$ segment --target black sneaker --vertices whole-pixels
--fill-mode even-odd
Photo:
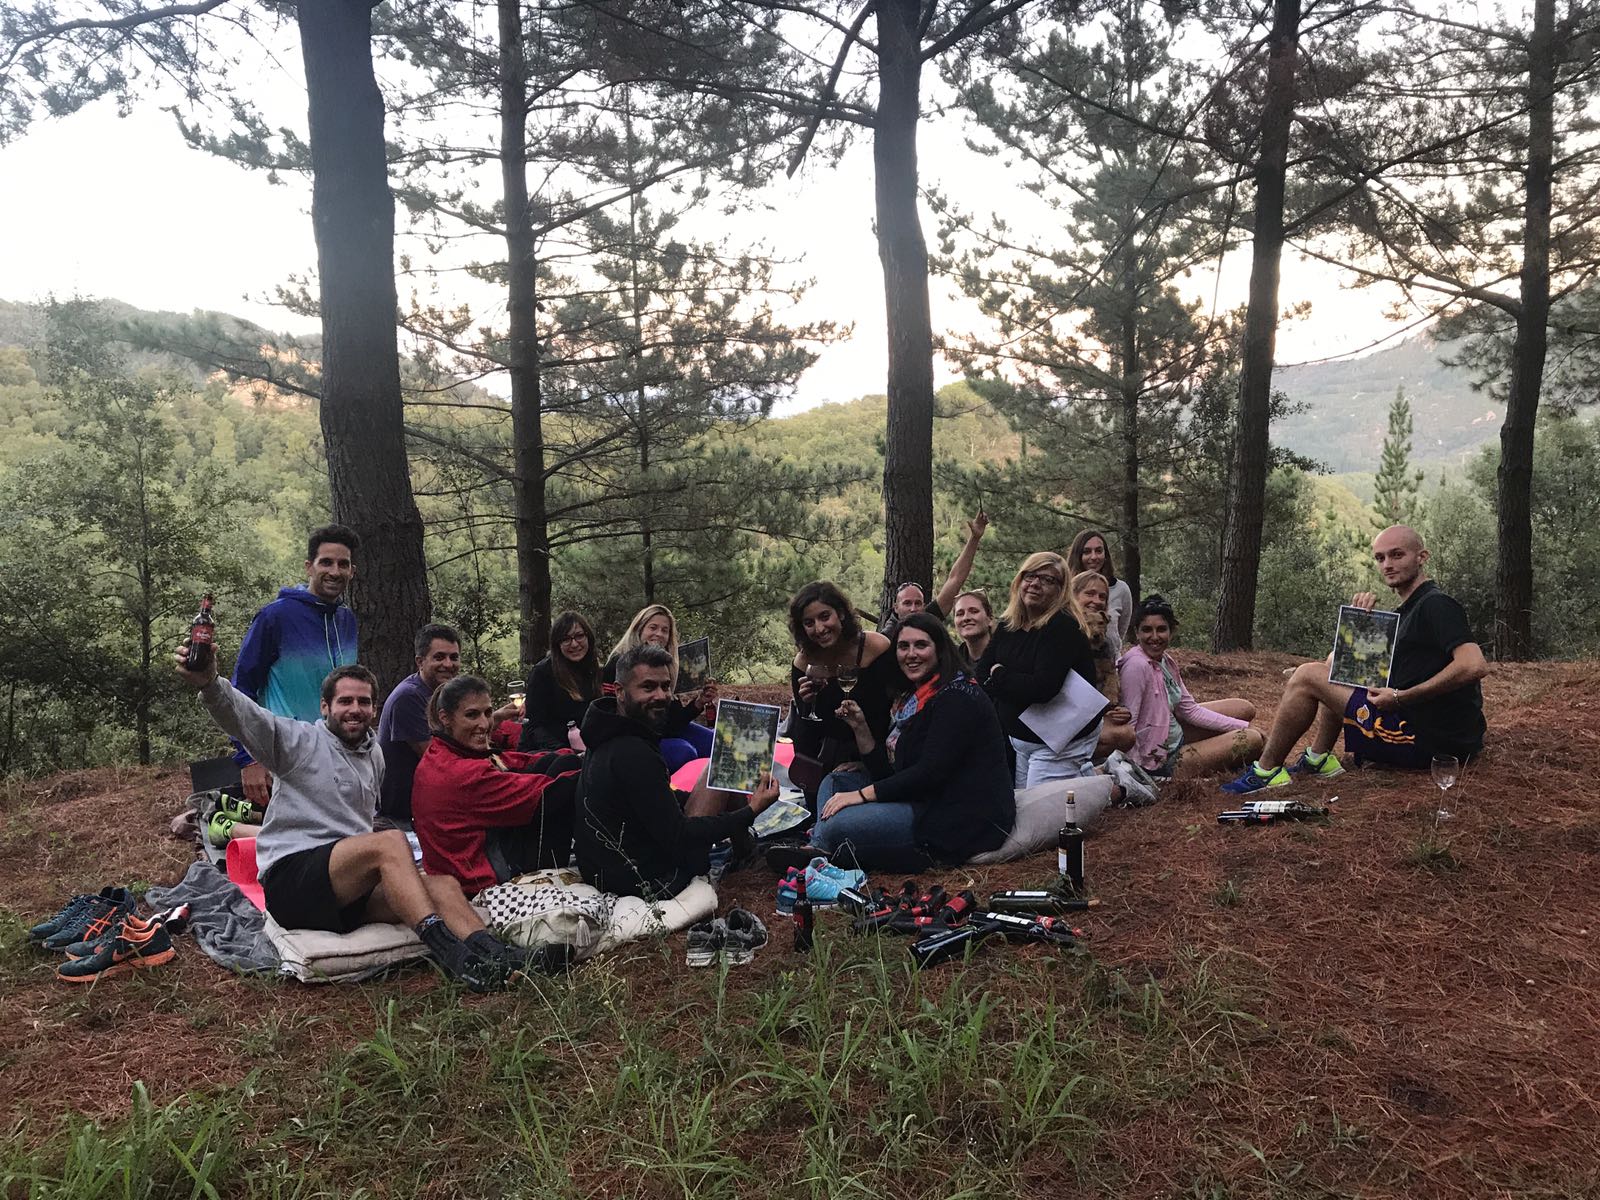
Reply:
[[[482,960],[493,964],[503,971],[508,980],[517,974],[532,974],[553,975],[565,973],[574,966],[573,947],[555,943],[529,948],[525,948],[507,943],[486,930],[479,930],[465,939],[465,944]]]
[[[418,933],[436,963],[450,979],[462,983],[474,992],[482,993],[504,989],[509,972],[499,962],[486,959],[453,933],[442,920],[437,920]]]
[[[112,887],[103,890],[99,895],[89,898],[88,902],[75,916],[60,923],[57,930],[36,943],[44,949],[60,953],[77,942],[96,940],[106,933],[115,929],[125,917],[133,914],[137,902],[128,888]]]
[[[122,890],[108,885],[99,894],[85,893],[75,895],[51,917],[31,927],[28,934],[29,941],[38,945],[65,927],[79,921],[85,913],[97,908],[101,902],[114,903],[114,894]]]
[[[768,932],[764,923],[753,913],[736,906],[729,911],[724,921],[723,940],[720,955],[723,962],[732,965],[743,965],[753,961],[757,950],[768,943]]]
[[[699,922],[689,928],[687,938],[686,965],[690,967],[706,967],[716,962],[723,949],[727,934],[727,924],[722,918]]]

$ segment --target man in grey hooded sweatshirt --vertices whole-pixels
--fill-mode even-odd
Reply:
[[[218,727],[241,743],[277,780],[257,844],[257,862],[268,912],[283,927],[346,932],[368,923],[404,923],[413,927],[448,975],[479,991],[502,984],[510,973],[536,964],[489,933],[453,877],[419,874],[406,835],[396,830],[373,832],[373,818],[385,768],[373,731],[377,714],[375,676],[360,664],[337,667],[326,676],[321,689],[321,722],[302,722],[267,712],[216,674],[214,652],[203,671],[189,670],[186,643],[174,654],[179,676],[196,691]]]

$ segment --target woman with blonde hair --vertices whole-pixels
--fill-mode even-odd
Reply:
[[[1020,789],[1051,780],[1077,777],[1086,773],[1098,739],[1101,721],[1095,719],[1059,752],[1051,749],[1021,718],[1028,706],[1049,701],[1059,694],[1072,670],[1091,683],[1097,676],[1091,646],[1071,609],[1067,565],[1061,555],[1043,550],[1027,556],[1011,582],[1007,605],[975,672],[990,693],[1015,755],[1015,785]]]
[[[709,757],[712,747],[712,730],[694,720],[707,706],[715,704],[718,695],[716,682],[707,682],[701,690],[686,700],[675,697],[669,707],[665,731],[661,741],[661,752],[671,772],[695,759]],[[675,619],[667,606],[651,603],[636,613],[615,646],[602,671],[602,691],[609,696],[616,693],[616,663],[623,653],[645,643],[661,646],[672,656],[676,681],[679,637]]]
[[[1109,585],[1104,576],[1095,571],[1083,571],[1073,576],[1070,587],[1072,608],[1089,641],[1096,668],[1093,682],[1113,705],[1105,714],[1095,755],[1097,761],[1117,751],[1128,751],[1135,745],[1135,736],[1131,711],[1120,704],[1120,684],[1117,664],[1120,648],[1107,611]]]

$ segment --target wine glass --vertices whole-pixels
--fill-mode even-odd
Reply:
[[[805,674],[818,685],[819,689],[826,686],[831,674],[828,668],[814,664],[806,666]],[[807,706],[807,710],[801,719],[821,723],[823,719],[816,711],[817,705],[817,699],[813,699]]]
[[[1452,755],[1440,755],[1432,757],[1431,772],[1434,781],[1441,791],[1441,806],[1436,813],[1436,819],[1450,819],[1454,814],[1446,808],[1444,796],[1457,781],[1460,768],[1459,758]]]
[[[526,684],[525,680],[510,680],[507,685],[508,694],[510,702],[516,705],[520,713],[525,707]]]
[[[846,698],[852,693],[859,679],[858,670],[854,665],[840,668],[835,678]]]

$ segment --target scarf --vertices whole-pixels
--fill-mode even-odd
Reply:
[[[896,746],[906,723],[927,705],[940,688],[940,676],[935,674],[892,707],[890,711],[892,726],[885,740],[886,751],[892,764],[895,758]],[[964,678],[963,674],[957,671],[951,682]]]

